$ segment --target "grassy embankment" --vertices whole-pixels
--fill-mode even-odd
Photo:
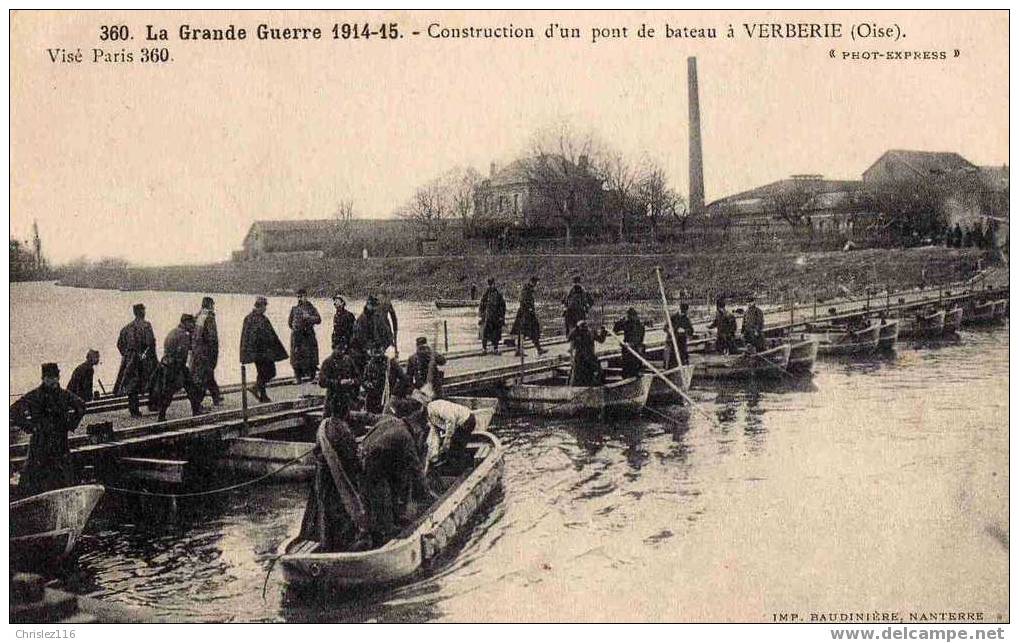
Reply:
[[[629,256],[499,256],[383,258],[367,260],[295,260],[284,263],[269,261],[191,266],[81,270],[60,274],[63,285],[115,289],[284,294],[305,286],[316,297],[339,291],[356,298],[385,287],[395,299],[418,300],[466,297],[472,282],[482,291],[485,279],[493,275],[512,299],[520,286],[532,273],[540,277],[539,299],[559,299],[569,287],[571,275],[579,272],[586,288],[600,293],[609,301],[647,300],[659,297],[653,268],[660,265],[670,292],[685,291],[689,297],[701,299],[723,293],[736,296],[753,292],[775,303],[790,297],[799,301],[863,293],[866,287],[904,289],[919,286],[925,270],[927,286],[964,280],[974,275],[979,259],[985,268],[997,261],[992,254],[974,249],[921,248],[905,250],[869,250],[817,253],[730,253]]]

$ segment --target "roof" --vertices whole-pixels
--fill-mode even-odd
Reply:
[[[534,156],[518,159],[496,171],[494,175],[488,179],[489,185],[494,186],[509,185],[528,182],[532,169],[541,162],[540,157]],[[596,178],[590,173],[590,168],[582,169],[580,165],[560,155],[546,155],[545,164],[549,170],[558,174],[563,178],[586,175],[592,179]]]
[[[794,177],[783,179],[722,198],[708,205],[752,199],[763,199],[778,196],[792,192],[794,189],[801,190],[812,195],[853,191],[862,188],[862,182],[858,180],[843,180],[825,179],[812,175],[807,176],[799,175]]]
[[[955,152],[937,152],[910,150],[888,150],[864,172],[864,175],[884,160],[893,160],[909,168],[919,176],[924,177],[966,170],[973,170],[977,167]]]
[[[317,220],[260,220],[256,221],[252,224],[252,228],[258,228],[264,231],[298,231],[328,229],[338,226],[341,222],[336,219],[321,219]]]

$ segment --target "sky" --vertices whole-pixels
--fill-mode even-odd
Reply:
[[[352,198],[360,217],[388,217],[419,186],[455,166],[473,166],[486,175],[492,161],[507,163],[523,152],[534,130],[562,121],[591,130],[629,158],[657,158],[680,193],[687,194],[688,149],[686,57],[698,57],[707,201],[793,174],[815,173],[834,178],[856,178],[888,148],[955,151],[979,165],[1008,163],[1008,17],[1006,12],[463,12],[20,12],[11,19],[11,237],[27,238],[36,219],[50,262],[117,256],[144,266],[225,261],[255,219],[328,218],[342,200]],[[901,42],[724,38],[728,24],[789,21],[897,24],[906,35]],[[318,42],[259,42],[253,33],[258,24],[322,26],[367,20],[371,24],[398,22],[406,35],[402,40],[333,40],[330,34]],[[413,29],[426,31],[430,22],[450,26],[510,24],[535,27],[535,40],[441,40],[408,34]],[[846,61],[830,57],[830,50],[946,50],[947,61]],[[121,45],[97,40],[102,24],[128,24],[135,39],[124,46],[136,56],[135,63],[90,63],[93,46],[120,52]],[[246,42],[180,42],[175,33],[183,22],[195,26],[244,26],[250,33]],[[666,25],[718,27],[718,40],[637,39],[634,32],[643,22],[663,33]],[[169,29],[171,62],[160,65],[137,62],[147,23]],[[580,26],[585,36],[577,40],[546,40],[541,34],[550,22]],[[590,27],[629,26],[629,38],[591,43]],[[47,48],[83,49],[84,64],[51,63]]]

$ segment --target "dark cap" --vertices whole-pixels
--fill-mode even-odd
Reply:
[[[427,338],[423,336],[419,336],[421,337],[417,337],[415,341],[417,346],[427,345]]]
[[[495,281],[495,279],[490,277],[490,278],[487,279],[487,284],[490,285],[494,285]]]
[[[195,317],[191,314],[185,313],[181,315],[180,322],[182,324],[195,323]]]
[[[637,311],[635,308],[631,307],[627,309],[627,315],[633,317],[633,316],[637,316]]]
[[[366,302],[366,306],[378,306],[379,302],[378,298],[374,295],[370,295],[367,299]]]
[[[530,279],[531,282],[536,283],[539,281],[539,277],[535,275],[532,275]]]
[[[60,373],[58,365],[55,363],[43,363],[41,366],[41,374],[43,378],[50,377],[59,377]]]
[[[255,301],[255,305],[256,307],[261,306],[266,306],[268,302],[265,296],[258,296]]]
[[[99,353],[97,350],[93,349],[89,349],[86,354],[86,360],[88,360],[94,356],[94,357],[99,358]]]
[[[299,296],[305,296],[307,295],[307,291],[305,288],[301,288],[297,290],[296,294]]]
[[[581,276],[579,274],[575,274],[572,278],[573,282],[579,284],[581,280]]]
[[[201,306],[202,308],[206,308],[212,305],[214,305],[214,301],[212,297],[206,296],[202,298]]]
[[[755,295],[752,294],[748,296],[747,301],[751,303],[752,303],[756,301]]]
[[[689,303],[684,302],[680,304],[680,309],[683,313],[690,309],[689,308]]]
[[[723,307],[726,305],[726,301],[724,297],[719,297],[716,301],[716,307]]]
[[[138,303],[133,305],[133,311],[135,315],[137,315],[145,311],[145,305],[141,303]]]
[[[345,298],[339,293],[334,293],[333,298],[335,300],[339,300],[344,304],[346,303]]]

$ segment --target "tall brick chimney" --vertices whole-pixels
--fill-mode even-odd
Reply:
[[[696,57],[688,57],[688,93],[689,115],[689,210],[690,214],[699,214],[703,212],[704,204],[703,155],[702,150],[698,85],[696,61]]]

